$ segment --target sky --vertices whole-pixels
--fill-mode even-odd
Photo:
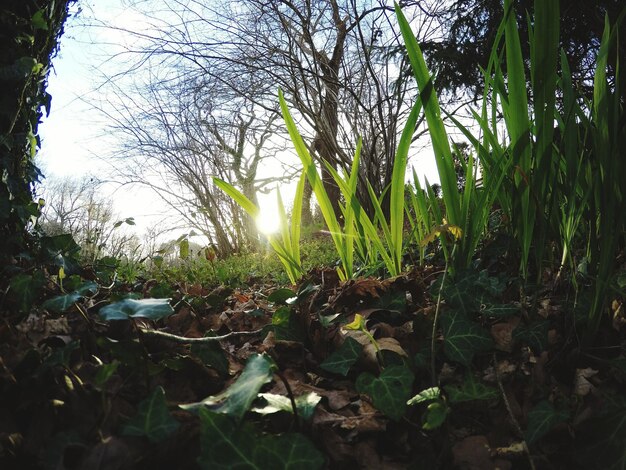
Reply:
[[[65,32],[61,39],[59,54],[53,59],[47,90],[52,96],[51,114],[42,123],[38,129],[43,143],[38,156],[38,163],[45,175],[51,178],[93,176],[105,180],[109,165],[104,158],[110,143],[103,124],[92,110],[97,101],[99,92],[95,89],[94,70],[105,60],[106,48],[97,44],[107,40],[102,31],[84,27],[80,19],[71,16],[66,25]],[[155,204],[146,204],[152,198],[148,192],[139,188],[118,188],[111,185],[104,189],[112,198],[121,218],[134,217],[140,221],[154,213]],[[101,17],[122,14],[120,0],[79,1],[86,15]]]
[[[65,33],[61,39],[59,55],[53,60],[53,68],[49,76],[48,91],[52,96],[51,115],[44,119],[39,129],[42,140],[42,147],[38,155],[38,163],[45,176],[53,178],[92,176],[105,180],[111,163],[106,161],[107,150],[113,145],[105,130],[106,123],[99,119],[92,108],[101,98],[102,91],[97,90],[94,70],[106,64],[106,57],[126,39],[119,31],[114,33],[100,28],[92,28],[84,26],[92,18],[109,21],[125,27],[142,28],[142,19],[129,14],[124,8],[121,0],[81,0],[82,17],[71,17],[66,24]],[[140,236],[152,226],[167,219],[168,208],[149,189],[108,184],[104,188],[105,195],[110,197],[120,220],[133,216],[137,224],[135,229]],[[411,159],[419,175],[426,175],[431,183],[438,181],[432,153],[428,149]],[[270,231],[275,225],[275,194],[259,195],[264,229]],[[293,198],[294,187],[282,188],[283,198],[287,202]],[[271,169],[261,169],[261,171],[271,173]],[[185,232],[179,230],[173,238]],[[407,176],[411,176],[411,170],[407,169]]]

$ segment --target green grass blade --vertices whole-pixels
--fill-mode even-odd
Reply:
[[[348,264],[345,255],[345,243],[340,224],[335,215],[332,204],[324,187],[321,178],[305,144],[297,129],[284,98],[282,91],[278,90],[280,106],[287,129],[297,154],[302,162],[304,167],[304,171],[311,186],[325,221],[342,262],[343,271],[340,273],[343,278],[350,278],[353,274],[353,266]]]
[[[233,186],[226,182],[218,178],[214,177],[213,180],[214,184],[224,192],[230,197],[251,216],[255,221],[258,216],[260,211],[258,207],[244,195],[238,190]]]
[[[398,21],[407,51],[420,92],[420,98],[425,114],[431,138],[442,189],[447,218],[452,224],[459,225],[460,221],[460,208],[456,174],[447,134],[441,115],[440,107],[433,84],[433,79],[429,72],[420,48],[408,22],[404,16],[397,2],[395,8]]]
[[[306,180],[306,174],[303,172],[300,177],[294,197],[293,202],[291,221],[291,251],[296,259],[300,260],[300,242],[301,228],[304,187]]]
[[[408,154],[415,128],[421,109],[421,102],[419,99],[414,105],[403,130],[396,152],[392,174],[390,200],[390,247],[396,268],[401,271],[403,242],[405,191],[405,177],[408,158]]]

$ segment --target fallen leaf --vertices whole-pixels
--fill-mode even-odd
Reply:
[[[496,469],[491,458],[491,450],[487,438],[481,434],[477,436],[470,436],[457,443],[452,447],[452,451],[455,468],[466,470],[479,470]]]
[[[593,384],[587,379],[591,378],[600,372],[591,368],[586,368],[584,369],[576,369],[574,381],[574,393],[580,396],[585,396],[591,392],[594,388]]]
[[[81,468],[89,469],[108,470],[117,470],[127,468],[133,465],[131,451],[122,440],[115,437],[107,437],[91,449],[82,463]]]
[[[387,337],[376,340],[378,348],[382,351],[390,351],[403,357],[408,357],[408,355],[397,340],[394,338]],[[364,347],[363,350],[365,361],[370,365],[378,363],[376,346],[369,341]]]
[[[334,390],[323,393],[323,396],[327,398],[328,406],[331,410],[336,411],[344,408],[349,405],[352,401],[353,394],[347,391],[343,390]]]
[[[510,317],[507,321],[494,324],[491,328],[491,336],[493,337],[496,349],[506,352],[511,352],[513,347],[513,331],[518,325],[521,320],[517,317]]]

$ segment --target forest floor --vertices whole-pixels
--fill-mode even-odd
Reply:
[[[518,469],[626,468],[626,318],[622,299],[611,299],[612,318],[603,323],[592,346],[581,343],[568,287],[558,286],[536,291],[533,299],[521,299],[518,284],[486,270],[456,275],[455,282],[440,290],[442,267],[427,267],[390,279],[363,278],[341,283],[333,270],[315,270],[293,291],[268,284],[252,284],[244,290],[185,283],[170,286],[172,315],[133,315],[125,320],[101,314],[104,305],[129,293],[140,299],[153,297],[163,286],[152,280],[117,286],[113,292],[103,288],[75,300],[62,314],[36,306],[28,316],[3,318],[0,326],[0,468],[109,469],[209,468]],[[59,294],[58,286],[49,283],[49,298]],[[435,337],[431,342],[434,317],[440,317]],[[226,335],[222,340],[205,339],[207,335]]]

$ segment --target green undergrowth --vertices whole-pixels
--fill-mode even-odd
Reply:
[[[137,269],[131,270],[125,260],[120,260],[120,266],[122,273],[125,269],[130,274],[126,280],[131,281],[138,276],[154,278],[160,281],[169,282],[183,281],[194,282],[217,286],[222,284],[234,287],[238,287],[253,283],[261,283],[266,282],[284,285],[290,284],[290,280],[276,254],[268,250],[258,253],[244,252],[235,254],[226,258],[215,258],[209,261],[201,251],[198,256],[168,261],[162,261],[157,258],[148,259]],[[309,271],[315,268],[334,265],[336,261],[336,254],[323,233],[301,242],[302,258],[302,269]]]
[[[1,301],[10,314],[0,330],[0,392],[0,458],[23,467],[86,468],[132,466],[136,468],[519,468],[622,469],[626,467],[626,356],[626,266],[624,262],[624,121],[623,98],[608,79],[618,31],[608,20],[600,48],[593,103],[575,97],[564,56],[557,67],[558,1],[537,2],[531,38],[531,77],[527,80],[512,3],[508,1],[486,75],[485,101],[481,113],[474,113],[482,132],[479,140],[459,123],[476,152],[462,163],[466,184],[459,188],[450,144],[425,60],[398,6],[399,22],[420,93],[402,136],[390,191],[390,215],[385,217],[381,196],[369,191],[374,214],[366,215],[356,195],[360,142],[350,171],[330,172],[342,192],[341,218],[334,213],[317,169],[280,93],[283,115],[303,168],[295,203],[308,178],[329,230],[302,241],[298,204],[289,223],[280,199],[282,230],[267,241],[272,250],[220,259],[209,248],[191,256],[188,239],[180,239],[177,258],[103,258],[85,267],[80,260],[80,248],[69,235],[40,238],[29,259],[24,256]],[[404,168],[418,113],[425,112],[442,182],[442,195],[415,179],[406,192]],[[253,216],[259,209],[223,180],[218,184]],[[501,139],[497,117],[502,110],[507,136]],[[613,68],[615,83],[620,83],[619,67]],[[474,184],[481,171],[484,185]]]
[[[24,315],[1,350],[7,373],[0,380],[0,390],[9,400],[0,404],[3,415],[13,419],[13,441],[3,439],[3,457],[20,463],[67,469],[89,465],[104,452],[128,459],[125,449],[138,455],[135,468],[150,468],[156,465],[183,465],[187,468],[344,468],[362,464],[359,455],[365,447],[377,459],[406,469],[425,461],[429,468],[451,468],[468,459],[477,468],[507,462],[524,468],[544,462],[548,468],[620,468],[626,461],[626,407],[619,391],[626,385],[626,364],[623,352],[614,347],[626,338],[619,323],[601,325],[602,335],[591,348],[582,349],[575,336],[594,293],[589,287],[572,299],[570,287],[536,288],[541,307],[535,315],[520,291],[522,282],[516,269],[507,265],[507,252],[498,248],[496,239],[479,250],[470,268],[445,275],[444,257],[436,267],[420,268],[393,279],[362,278],[341,283],[336,275],[310,273],[306,282],[287,288],[271,283],[213,289],[209,282],[161,281],[137,277],[130,283],[122,281],[111,264],[82,268],[66,237],[46,244],[62,248],[47,255],[48,274],[42,273],[41,297],[33,300],[27,311],[38,312],[38,321]],[[37,451],[31,447],[33,425],[50,428]],[[481,457],[465,449],[476,442],[490,451]],[[199,342],[216,335],[223,339],[210,342]],[[23,436],[29,446],[22,446],[16,436]],[[25,289],[19,299],[26,301],[29,290]],[[21,404],[16,408],[6,408],[16,400]]]

